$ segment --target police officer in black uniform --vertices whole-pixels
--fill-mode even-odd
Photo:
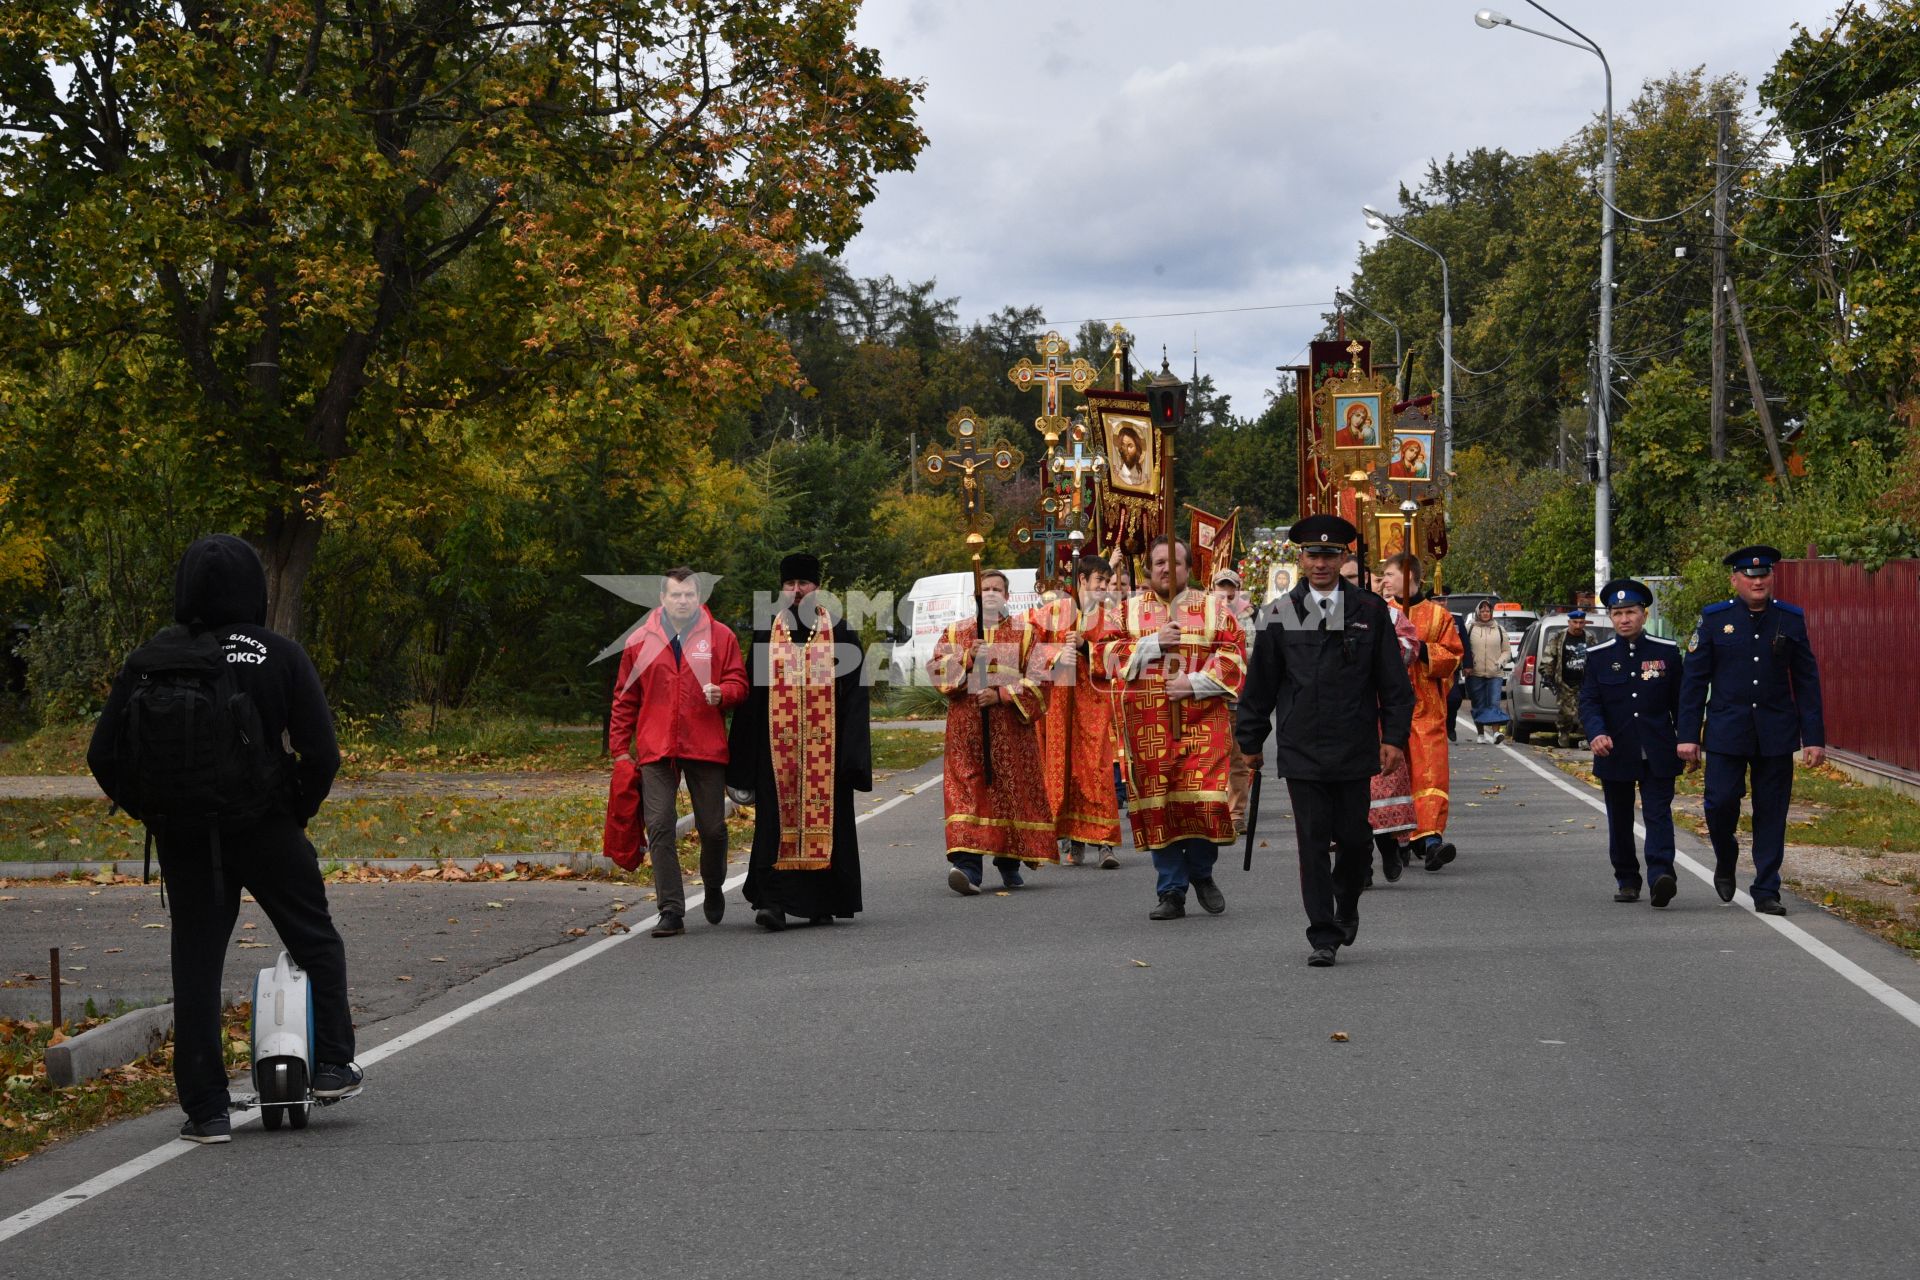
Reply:
[[[1415,699],[1385,600],[1343,582],[1339,570],[1358,531],[1344,519],[1323,513],[1296,522],[1287,535],[1300,548],[1304,580],[1261,612],[1251,647],[1247,677],[1237,705],[1235,738],[1251,769],[1259,770],[1270,729],[1275,737],[1276,773],[1286,779],[1295,819],[1302,897],[1309,919],[1310,966],[1332,966],[1338,946],[1354,944],[1359,929],[1358,904],[1372,860],[1371,778],[1396,766],[1405,755]],[[1338,848],[1330,865],[1329,846]]]
[[[1687,647],[1678,722],[1678,755],[1689,762],[1705,756],[1705,817],[1716,860],[1714,884],[1723,903],[1734,898],[1739,808],[1750,769],[1753,789],[1752,852],[1756,873],[1750,890],[1756,912],[1784,916],[1779,894],[1795,750],[1804,745],[1806,762],[1816,766],[1824,760],[1824,732],[1818,671],[1801,608],[1772,599],[1772,568],[1782,556],[1776,548],[1756,544],[1726,556],[1735,599],[1707,606]]]
[[[1653,593],[1643,582],[1618,578],[1603,586],[1600,597],[1615,630],[1615,637],[1588,649],[1585,677],[1579,688],[1579,720],[1594,756],[1594,771],[1602,786],[1609,824],[1609,853],[1616,879],[1615,902],[1637,902],[1643,882],[1633,833],[1636,786],[1644,819],[1646,875],[1654,907],[1664,909],[1677,893],[1672,805],[1676,779],[1684,769],[1676,749],[1676,723],[1682,683],[1682,653],[1675,643],[1643,634]]]

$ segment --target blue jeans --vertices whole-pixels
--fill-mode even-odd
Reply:
[[[967,852],[950,852],[947,856],[950,863],[960,868],[970,881],[977,886],[981,884],[983,872],[983,854]],[[1019,859],[994,856],[993,863],[1003,880],[1018,882],[1021,863]]]
[[[1192,880],[1211,879],[1220,847],[1205,839],[1189,838],[1152,851],[1151,855],[1157,874],[1156,892],[1160,894],[1175,893],[1183,896]]]

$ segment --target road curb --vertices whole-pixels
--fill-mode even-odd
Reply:
[[[135,1010],[71,1039],[50,1047],[45,1051],[45,1068],[49,1083],[57,1087],[69,1087],[126,1064],[159,1048],[173,1031],[174,1009],[171,1003],[157,1007]]]
[[[596,851],[502,853],[476,857],[435,858],[407,857],[336,859],[321,855],[320,865],[369,866],[397,870],[425,869],[451,863],[469,872],[482,863],[510,865],[521,862],[537,866],[567,866],[582,870],[597,864],[605,856]],[[143,873],[143,859],[126,859],[111,861],[80,861],[0,862],[0,878],[15,880],[67,880],[95,876],[106,870],[118,875],[137,877]],[[692,813],[678,818],[675,838],[687,836],[695,827]],[[730,797],[725,804],[725,816],[732,817],[739,808]]]

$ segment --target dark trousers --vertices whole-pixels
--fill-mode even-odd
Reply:
[[[1793,778],[1793,755],[1744,757],[1709,751],[1705,753],[1704,806],[1706,824],[1715,855],[1717,875],[1733,875],[1739,855],[1737,828],[1741,800],[1745,795],[1749,768],[1752,776],[1752,854],[1756,872],[1750,891],[1755,898],[1778,898],[1785,843],[1785,831]]]
[[[1289,778],[1287,782],[1297,834],[1301,892],[1309,923],[1306,936],[1313,948],[1341,946],[1346,934],[1336,920],[1356,918],[1358,901],[1371,866],[1373,847],[1369,815],[1371,800],[1370,780],[1322,781]]]
[[[960,868],[975,886],[981,885],[983,870],[983,856],[979,852],[948,852],[947,857],[951,864]],[[1015,858],[995,856],[992,863],[1004,880],[1012,880],[1019,877],[1021,861]]]
[[[1650,881],[1674,873],[1675,841],[1672,806],[1675,790],[1675,778],[1646,776],[1637,779],[1601,780],[1609,827],[1608,850],[1618,887],[1637,890],[1643,884],[1633,831],[1636,787],[1646,832],[1645,847],[1646,878]]]
[[[221,833],[222,889],[216,898],[209,840],[204,834],[181,834],[156,840],[171,916],[171,956],[175,1011],[174,1073],[180,1104],[190,1118],[200,1122],[225,1113],[230,1101],[221,1043],[221,979],[243,888],[253,896],[275,928],[289,956],[309,977],[314,1023],[314,1061],[344,1065],[354,1056],[354,1031],[348,1005],[344,942],[331,919],[317,858],[298,821],[289,816],[273,816],[250,828]]]
[[[685,915],[686,901],[683,878],[678,856],[676,797],[681,777],[685,777],[700,843],[700,870],[707,892],[719,893],[726,880],[729,842],[725,819],[725,764],[701,761],[662,759],[641,766],[642,803],[648,830],[649,860],[652,866],[657,911]]]
[[[1173,893],[1184,897],[1191,882],[1210,880],[1213,876],[1220,846],[1203,838],[1191,838],[1174,842],[1150,853],[1156,872],[1156,893],[1162,895]]]

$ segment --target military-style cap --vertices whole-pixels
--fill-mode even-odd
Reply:
[[[1723,564],[1745,576],[1757,578],[1770,575],[1775,564],[1784,557],[1778,549],[1765,545],[1754,545],[1741,548],[1731,553],[1723,559]]]
[[[1634,605],[1649,607],[1653,604],[1653,593],[1647,585],[1637,580],[1623,578],[1611,580],[1600,591],[1600,602],[1607,608]]]
[[[1229,568],[1222,568],[1213,574],[1213,584],[1229,583],[1238,589],[1242,584],[1241,577],[1237,572]]]
[[[1576,607],[1568,611],[1567,618],[1571,620],[1573,619],[1584,620],[1586,616],[1585,612],[1582,608]]]
[[[1355,527],[1339,516],[1325,513],[1308,516],[1299,521],[1288,530],[1288,540],[1299,546],[1304,554],[1344,554],[1359,535]]]

